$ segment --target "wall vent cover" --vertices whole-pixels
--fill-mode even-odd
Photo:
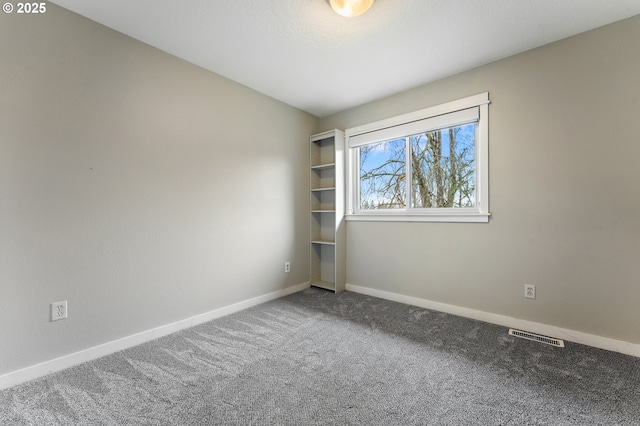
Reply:
[[[522,338],[547,344],[558,347],[565,347],[563,340],[549,337],[528,332],[514,329],[510,328],[508,334],[511,335]]]

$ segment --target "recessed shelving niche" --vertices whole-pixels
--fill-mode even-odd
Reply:
[[[311,285],[337,292],[344,290],[346,281],[344,216],[345,212],[344,183],[344,133],[338,129],[310,136],[310,143],[310,279]]]

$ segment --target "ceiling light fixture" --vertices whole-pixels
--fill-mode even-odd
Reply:
[[[330,4],[334,11],[339,14],[346,17],[354,17],[362,14],[366,12],[373,4],[374,0],[330,0]]]

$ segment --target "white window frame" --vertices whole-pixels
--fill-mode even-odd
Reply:
[[[351,128],[345,131],[345,141],[347,156],[346,166],[347,196],[346,221],[411,221],[434,222],[488,222],[490,215],[489,210],[488,187],[488,118],[489,92],[480,94],[376,122]],[[367,210],[358,208],[359,179],[359,146],[400,137],[435,129],[443,124],[453,126],[458,124],[454,118],[472,108],[477,108],[478,118],[476,129],[475,154],[476,206],[467,208],[377,209]]]

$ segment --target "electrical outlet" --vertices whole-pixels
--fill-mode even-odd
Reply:
[[[60,302],[56,302],[51,304],[51,322],[67,318],[68,311],[67,310],[67,301],[62,301]]]
[[[289,271],[290,273],[291,267],[291,263],[289,262],[285,262],[284,267],[284,272],[288,273]]]
[[[525,284],[524,287],[524,297],[526,298],[535,299],[536,297],[536,286],[534,285]]]

